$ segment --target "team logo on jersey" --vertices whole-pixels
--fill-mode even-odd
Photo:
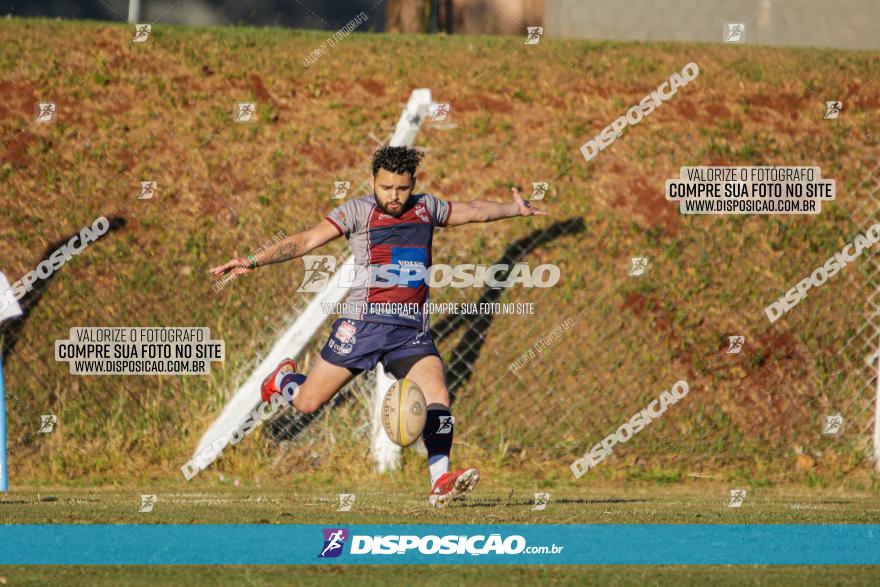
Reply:
[[[344,545],[349,536],[349,530],[342,528],[326,528],[322,530],[324,538],[322,551],[319,554],[319,558],[329,558],[338,557],[342,554]]]
[[[423,204],[420,204],[413,209],[417,217],[423,222],[428,223],[430,222],[430,218],[427,210]]]

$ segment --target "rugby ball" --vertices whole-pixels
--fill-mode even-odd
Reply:
[[[396,381],[387,391],[384,396],[382,406],[382,423],[386,433],[392,442],[402,447],[407,447],[419,438],[425,425],[427,408],[423,392],[415,383],[407,379],[402,379]]]

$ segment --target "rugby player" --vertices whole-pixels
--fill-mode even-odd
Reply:
[[[427,503],[443,508],[449,501],[474,489],[480,473],[472,467],[449,472],[449,457],[454,436],[444,365],[429,331],[429,318],[425,309],[430,287],[422,280],[377,283],[373,281],[356,284],[349,293],[342,316],[333,323],[329,339],[307,377],[298,373],[295,361],[286,358],[262,381],[261,396],[266,401],[289,385],[298,385],[291,404],[303,414],[316,411],[359,373],[372,369],[381,361],[386,371],[398,379],[408,378],[423,390],[427,405],[427,419],[422,436],[427,450],[431,489]],[[412,148],[384,146],[374,153],[370,186],[374,193],[342,203],[311,229],[282,239],[275,247],[245,259],[238,256],[210,271],[216,276],[247,273],[258,267],[288,261],[306,254],[343,235],[348,239],[356,264],[370,273],[381,266],[430,268],[432,261],[432,241],[434,228],[524,216],[547,215],[524,201],[518,189],[512,188],[512,202],[503,203],[485,201],[449,202],[428,194],[414,194],[416,170],[424,154]],[[403,307],[419,308],[413,312],[394,311]]]

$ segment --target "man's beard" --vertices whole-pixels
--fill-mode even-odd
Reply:
[[[406,202],[402,202],[398,201],[399,206],[394,209],[390,209],[387,205],[383,203],[376,197],[375,200],[377,204],[382,212],[395,218],[399,217],[404,213]]]

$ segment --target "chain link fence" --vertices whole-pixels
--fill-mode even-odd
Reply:
[[[554,288],[436,289],[434,303],[501,303],[533,308],[535,313],[435,315],[432,332],[446,363],[456,422],[454,458],[567,473],[567,466],[680,379],[689,381],[690,394],[602,463],[593,473],[666,479],[689,474],[723,476],[735,471],[758,478],[864,470],[868,461],[876,379],[877,299],[877,253],[872,248],[771,326],[762,309],[878,219],[876,186],[875,87],[858,57],[721,46],[642,47],[494,39],[449,50],[430,45],[391,55],[377,38],[339,46],[326,65],[286,77],[317,40],[275,33],[255,42],[159,31],[146,43],[128,47],[132,30],[102,26],[88,43],[67,45],[56,29],[35,27],[9,47],[14,56],[51,51],[94,75],[54,78],[60,124],[39,126],[30,119],[41,73],[24,69],[15,76],[22,88],[1,120],[8,145],[0,171],[11,196],[3,218],[13,234],[0,249],[11,282],[35,267],[71,235],[103,214],[113,229],[20,300],[27,315],[2,325],[7,380],[11,462],[18,474],[39,466],[56,475],[122,475],[139,472],[143,462],[175,475],[191,447],[277,336],[303,310],[309,298],[295,293],[303,272],[300,264],[268,268],[214,292],[204,272],[247,241],[255,248],[278,230],[301,231],[330,210],[333,182],[360,177],[372,144],[364,136],[396,118],[411,87],[434,87],[436,100],[451,103],[451,119],[419,136],[418,146],[428,151],[418,190],[453,200],[505,198],[511,184],[550,183],[542,204],[554,214],[548,219],[520,219],[436,231],[434,257],[440,263],[556,263],[563,278]],[[662,195],[662,183],[686,164],[793,165],[808,161],[838,181],[838,198],[817,217],[682,217]],[[212,368],[212,377],[73,377],[54,359],[52,344],[74,326],[167,326],[206,325],[226,341],[228,361]],[[373,377],[365,373],[314,417],[283,413],[267,427],[268,459],[222,459],[217,468],[263,462],[295,468],[335,452],[366,456]],[[701,77],[587,165],[577,148],[691,59],[700,62]],[[232,124],[232,104],[241,98],[259,103],[254,125]],[[840,123],[821,119],[824,98],[843,99]],[[305,372],[329,333],[325,325],[299,362]],[[153,200],[138,200],[138,188],[145,179],[159,184]],[[842,433],[822,434],[827,416],[841,413]],[[53,434],[40,433],[42,414],[59,416]],[[745,337],[740,353],[728,353],[730,336]],[[340,80],[335,72],[358,70],[363,80]],[[643,274],[633,272],[632,258],[648,259]],[[342,257],[344,241],[320,251]],[[224,65],[225,50],[248,66]],[[83,86],[94,94],[87,106],[77,96]],[[800,84],[805,69],[820,73]],[[108,62],[94,67],[93,51]],[[379,83],[395,70],[391,87]]]

